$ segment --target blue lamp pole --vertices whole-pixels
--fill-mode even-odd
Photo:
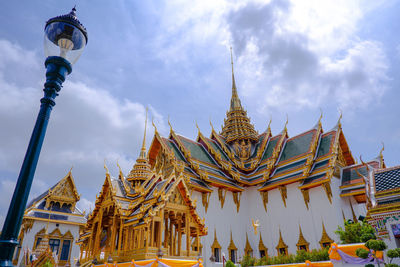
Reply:
[[[71,73],[73,64],[77,61],[87,43],[87,31],[79,21],[76,16],[76,10],[74,7],[69,14],[56,17],[46,21],[45,32],[44,48],[47,58],[45,62],[46,72],[46,81],[44,85],[44,96],[41,100],[40,110],[34,127],[17,182],[0,238],[0,266],[13,266],[12,261],[15,247],[18,245],[18,236],[24,212],[31,187],[40,153],[47,127],[51,111],[55,104],[55,99],[61,89],[66,76]]]

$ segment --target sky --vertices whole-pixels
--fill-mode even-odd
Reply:
[[[50,0],[32,1],[0,1],[0,114],[0,226],[3,222],[39,108],[45,75],[43,44],[43,32],[45,23],[49,18],[68,13],[76,3],[78,18],[88,30],[88,44],[56,100],[42,149],[29,199],[42,193],[66,175],[71,168],[81,200],[77,204],[83,210],[90,211],[105,179],[104,161],[113,176],[118,176],[117,161],[125,174],[129,173],[138,155],[143,137],[146,106],[159,131],[164,137],[169,134],[168,118],[176,132],[193,139],[197,136],[196,121],[205,136],[210,134],[210,121],[219,130],[228,109],[231,93],[231,79],[230,48],[232,45],[236,81],[239,96],[259,134],[265,130],[270,119],[273,134],[279,133],[283,128],[287,117],[289,137],[312,129],[322,112],[323,129],[327,131],[333,128],[342,112],[342,128],[354,157],[365,161],[376,157],[384,144],[384,158],[388,166],[399,165],[400,140],[399,107],[400,40],[399,29],[400,1],[312,0],[228,1],[222,0],[174,1],[81,0],[71,1]],[[149,126],[146,138],[149,148],[155,128]]]

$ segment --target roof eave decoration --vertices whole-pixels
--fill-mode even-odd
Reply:
[[[231,171],[232,167],[232,164],[222,159],[221,153],[220,152],[215,150],[209,142],[204,136],[201,132],[199,128],[198,129],[198,133],[197,142],[202,142],[207,145],[206,146],[208,151],[221,166],[223,170],[227,172]],[[198,128],[197,124],[196,125]]]
[[[323,131],[321,122],[322,114],[321,112],[321,115],[317,123],[316,128],[316,134],[315,132],[314,138],[311,143],[306,162],[304,167],[303,174],[304,179],[306,179],[310,174],[311,168],[316,158],[316,154],[318,150],[318,147],[320,143]]]

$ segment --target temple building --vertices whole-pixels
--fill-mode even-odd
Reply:
[[[232,64],[232,94],[230,104],[220,133],[213,128],[208,138],[198,129],[197,139],[192,140],[177,133],[170,123],[170,132],[168,137],[161,136],[156,127],[153,139],[147,154],[144,139],[139,157],[127,177],[121,170],[117,178],[112,178],[107,170],[105,182],[96,200],[96,207],[90,215],[83,233],[80,238],[82,262],[94,258],[107,260],[110,256],[114,261],[126,261],[153,258],[161,253],[166,257],[192,258],[200,254],[206,266],[212,261],[222,261],[222,257],[237,262],[246,255],[261,257],[271,255],[294,253],[298,250],[309,250],[327,247],[333,242],[339,241],[334,232],[346,219],[358,220],[359,216],[366,216],[366,207],[371,200],[363,176],[365,165],[356,162],[348,145],[341,124],[341,119],[329,130],[322,129],[321,116],[316,124],[298,135],[290,137],[285,124],[281,132],[273,135],[269,124],[262,127],[267,129],[259,133],[251,122],[238,95]],[[378,168],[385,168],[382,154],[367,164]]]
[[[29,203],[25,211],[18,240],[19,244],[14,253],[13,264],[16,266],[42,266],[47,260],[60,266],[71,266],[79,259],[79,247],[75,242],[79,235],[80,231],[86,223],[85,215],[75,205],[80,199],[70,170],[67,175],[52,187]]]
[[[357,173],[361,180],[359,178],[359,183],[365,183],[367,202],[367,214],[366,218],[369,224],[370,224],[375,228],[378,238],[383,239],[391,249],[400,247],[400,166],[397,166],[389,168],[381,168],[374,162],[364,163],[358,167]]]

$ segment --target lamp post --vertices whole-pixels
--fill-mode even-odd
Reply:
[[[87,43],[87,32],[85,28],[79,21],[76,16],[76,10],[75,8],[68,14],[52,18],[46,22],[45,28],[44,49],[46,57],[45,65],[46,69],[46,81],[44,85],[44,97],[39,101],[41,102],[40,109],[24,159],[19,175],[0,238],[0,266],[12,266],[12,259],[15,247],[18,245],[18,236],[24,212],[31,187],[41,148],[43,143],[51,111],[55,103],[55,99],[61,89],[66,76],[71,73],[73,64],[77,61]]]

